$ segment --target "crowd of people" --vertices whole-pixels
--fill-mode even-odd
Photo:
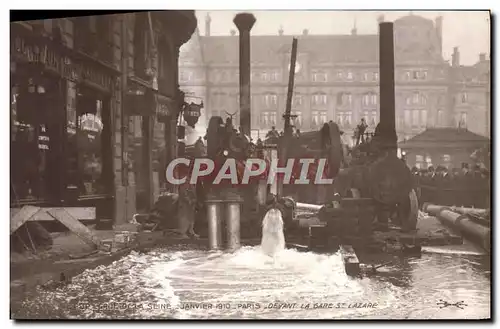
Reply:
[[[491,184],[490,173],[486,167],[479,164],[474,164],[471,169],[468,163],[463,163],[461,168],[456,168],[450,169],[440,165],[435,168],[432,166],[426,169],[419,169],[413,166],[412,171],[415,178],[415,182],[419,195],[420,203],[429,202],[441,205],[486,208],[490,208],[490,188]]]

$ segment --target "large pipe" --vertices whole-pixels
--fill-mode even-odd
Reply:
[[[489,211],[485,209],[475,208],[462,207],[458,207],[452,206],[454,207],[450,207],[452,211],[462,214],[470,215],[480,217],[487,219],[486,218],[490,217],[490,213]]]
[[[297,210],[309,211],[314,212],[318,212],[323,206],[324,205],[319,205],[303,203],[297,202],[295,208]]]
[[[384,144],[391,150],[397,150],[397,140],[395,114],[395,79],[394,75],[395,71],[393,23],[391,22],[383,22],[379,24],[379,60],[380,64],[379,68],[380,72],[380,122],[378,126],[380,137],[384,140]]]
[[[240,214],[241,216],[240,207],[240,201],[235,201],[229,200],[226,206],[226,223],[227,235],[226,233],[227,239],[227,250],[234,251],[240,248]]]
[[[222,222],[221,205],[220,201],[213,200],[209,200],[206,202],[207,208],[208,232],[209,248],[211,250],[217,250],[221,249],[222,243],[222,230],[221,232]]]
[[[250,101],[251,101],[250,78],[251,71],[250,50],[250,31],[256,20],[253,14],[247,13],[241,13],[236,15],[233,21],[239,31],[239,54],[240,96],[240,132],[248,136],[251,136],[251,106]]]
[[[453,211],[448,207],[426,203],[423,208],[423,210],[436,217],[444,224],[456,229],[465,235],[470,237],[482,246],[486,251],[491,252],[491,228],[478,224],[466,215],[457,213]]]

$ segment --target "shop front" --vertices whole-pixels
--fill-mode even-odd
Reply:
[[[130,149],[131,153],[130,159],[134,175],[134,183],[136,190],[136,205],[139,212],[150,209],[156,200],[165,183],[164,170],[166,159],[166,153],[167,141],[165,135],[168,123],[171,117],[177,113],[177,106],[175,100],[162,94],[146,85],[130,79],[128,83],[129,88],[125,104],[125,110],[128,116],[132,117],[133,142]]]
[[[113,218],[114,175],[112,161],[112,132],[111,103],[113,98],[115,79],[119,72],[111,67],[36,32],[20,24],[12,24],[11,31],[11,180],[11,207],[19,207],[29,204],[44,206],[89,206],[96,207],[98,218]]]

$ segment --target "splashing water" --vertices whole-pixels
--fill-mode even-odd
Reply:
[[[142,254],[134,252],[108,266],[86,271],[73,279],[71,284],[53,291],[39,290],[36,295],[26,299],[23,305],[24,317],[37,318],[270,318],[294,319],[369,318],[383,319],[426,318],[484,318],[489,316],[490,294],[489,269],[484,270],[481,259],[472,260],[454,255],[425,255],[420,259],[407,260],[383,269],[378,276],[360,279],[346,276],[340,254],[329,255],[299,252],[292,249],[282,251],[273,258],[268,256],[258,247],[244,247],[234,253],[212,252],[194,250],[173,252],[161,249]],[[451,307],[440,309],[436,304],[439,299],[455,302],[462,299],[469,305],[462,309]]]

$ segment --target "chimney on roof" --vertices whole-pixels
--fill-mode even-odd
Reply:
[[[305,37],[306,36],[309,34],[309,30],[308,29],[304,29],[302,33]]]
[[[205,18],[205,36],[210,36],[211,19],[210,15],[208,12]]]
[[[385,21],[385,18],[383,14],[379,14],[381,15],[378,15],[377,20],[378,24],[379,24]]]
[[[230,31],[231,36],[235,36],[236,34],[236,30],[232,29]]]
[[[479,62],[483,62],[486,61],[486,53],[480,53],[479,56]]]
[[[435,26],[436,34],[438,41],[438,48],[439,54],[442,54],[442,32],[443,18],[442,16],[438,16],[435,20]]]
[[[354,20],[354,24],[352,29],[351,30],[351,35],[357,35],[357,26],[356,17]]]
[[[452,58],[452,66],[455,67],[459,66],[460,64],[460,55],[458,47],[454,47],[453,49]]]
[[[284,33],[283,26],[280,26],[279,32],[278,30],[280,36],[282,36]]]

